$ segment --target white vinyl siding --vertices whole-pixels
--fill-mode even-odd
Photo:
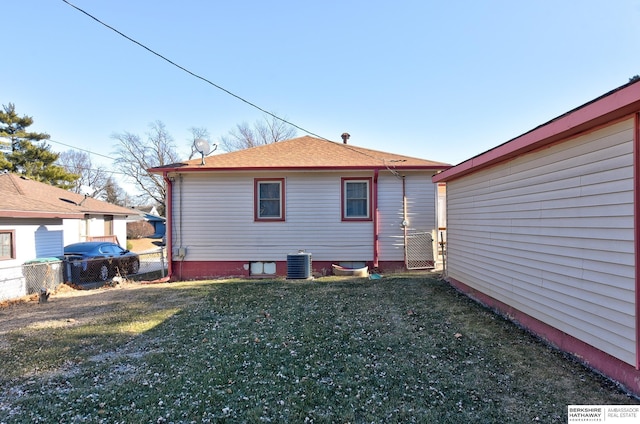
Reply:
[[[86,224],[84,220],[78,219],[63,219],[63,245],[66,246],[66,245],[82,241],[85,241],[86,228]]]
[[[380,261],[404,261],[404,234],[402,223],[404,219],[403,204],[402,178],[386,173],[380,175],[378,190],[378,206],[380,218],[379,229]],[[431,182],[431,176],[423,173],[406,173],[405,178],[405,188],[408,228],[408,232],[432,232],[435,228],[435,184]]]
[[[13,230],[15,239],[15,258],[11,260],[6,260],[0,261],[0,268],[16,266],[33,259],[45,257],[61,256],[63,253],[62,220],[56,219],[44,219],[4,218],[0,220],[0,230]]]
[[[436,221],[435,192],[436,186],[431,180],[431,176],[419,175],[408,175],[406,180],[407,214],[409,231],[420,232],[432,232],[436,226]]]
[[[35,239],[35,246],[36,250],[35,257],[37,258],[60,257],[63,253],[63,232],[61,228],[56,228],[56,226],[39,225],[34,235]]]
[[[342,222],[341,217],[341,177],[353,175],[326,173],[283,172],[258,174],[254,173],[212,174],[185,175],[176,177],[173,201],[173,238],[174,252],[180,247],[186,248],[187,254],[186,261],[285,261],[287,254],[304,250],[312,254],[314,260],[370,261],[373,257],[373,225],[371,221],[359,222]],[[284,178],[286,221],[276,222],[254,222],[254,178]]]
[[[403,206],[402,183],[400,179],[391,174],[386,173],[380,175],[378,181],[378,200],[379,222],[379,248],[380,260],[387,261],[404,261],[404,245],[403,230],[401,225],[403,220]]]
[[[447,269],[449,277],[459,281],[630,364],[635,364],[635,301],[633,154],[633,121],[627,120],[559,144],[521,156],[487,169],[453,180],[447,184],[448,224],[448,246]]]

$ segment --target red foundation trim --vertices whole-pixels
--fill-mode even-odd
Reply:
[[[574,337],[536,319],[467,285],[459,281],[450,278],[448,282],[454,287],[473,299],[506,316],[512,321],[518,324],[560,350],[570,354],[578,361],[622,385],[627,390],[635,395],[640,397],[640,371],[633,366],[618,359]]]
[[[202,280],[211,278],[230,277],[248,277],[250,274],[249,268],[245,269],[245,265],[249,263],[245,261],[228,261],[222,262],[200,261],[173,261],[172,265],[173,273],[172,280]]]
[[[257,275],[251,275],[250,268],[250,261],[172,261],[172,267],[173,273],[171,277],[172,281],[189,280],[201,280],[213,278],[223,278],[240,277],[244,278],[260,276],[261,277],[269,277],[265,274]],[[332,275],[332,264],[336,264],[340,261],[317,261],[312,259],[312,272],[314,276],[321,276]],[[384,273],[393,273],[406,271],[405,265],[403,261],[381,261],[376,271]],[[273,277],[287,277],[287,261],[274,261],[276,265],[276,273]],[[369,267],[371,272],[373,272],[373,262],[368,262]]]

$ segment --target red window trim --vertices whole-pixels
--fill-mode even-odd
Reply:
[[[285,221],[285,178],[254,178],[254,222],[280,222]],[[259,183],[263,182],[280,182],[280,217],[272,218],[259,216]]]
[[[341,220],[350,222],[363,221],[373,221],[372,206],[372,177],[341,177]],[[368,184],[367,217],[347,217],[345,204],[346,198],[345,191],[346,183],[350,181],[366,181]]]
[[[16,243],[15,230],[0,230],[0,234],[10,234],[11,242],[11,249],[10,256],[6,257],[0,256],[0,261],[3,260],[11,260],[16,258]]]

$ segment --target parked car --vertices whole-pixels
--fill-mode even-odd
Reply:
[[[78,270],[81,277],[95,279],[105,281],[119,273],[121,275],[136,274],[139,272],[140,264],[139,256],[135,253],[125,249],[115,243],[100,241],[92,242],[81,242],[68,245],[64,247],[64,258],[72,263],[74,270]]]

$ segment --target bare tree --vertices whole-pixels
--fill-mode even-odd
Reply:
[[[223,150],[229,152],[272,143],[288,139],[295,137],[297,133],[294,127],[270,115],[265,115],[262,120],[258,120],[251,126],[245,122],[238,124],[235,129],[230,130],[227,136],[222,136],[220,144]]]
[[[135,205],[130,195],[116,183],[112,177],[108,177],[102,194],[101,195],[101,199],[105,201],[119,206],[126,207],[131,207]]]
[[[89,154],[81,151],[69,150],[61,153],[57,161],[59,165],[63,167],[69,172],[80,176],[71,190],[76,193],[81,193],[83,187],[91,187],[92,193],[87,194],[91,197],[98,198],[103,194],[109,177],[106,168],[99,166],[94,166],[92,162]]]
[[[119,171],[131,179],[139,190],[147,197],[161,205],[163,209],[166,205],[166,189],[162,176],[147,172],[149,168],[156,167],[178,162],[178,156],[173,141],[173,137],[168,133],[164,124],[160,121],[154,121],[150,126],[150,130],[144,140],[138,135],[127,132],[113,134],[112,138],[120,143],[117,149],[115,164]]]
[[[205,139],[209,140],[210,136],[208,129],[200,127],[192,127],[188,129],[192,136],[190,142],[192,142],[196,140],[197,139]]]

